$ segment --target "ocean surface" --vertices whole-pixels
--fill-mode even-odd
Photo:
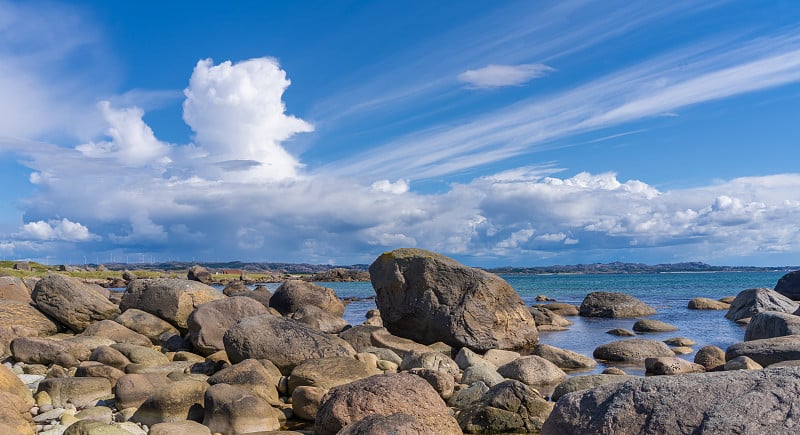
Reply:
[[[760,287],[773,288],[784,272],[717,272],[711,273],[608,274],[597,275],[579,274],[539,275],[501,275],[517,292],[528,305],[533,305],[537,295],[545,295],[558,301],[579,305],[587,294],[594,291],[623,292],[634,296],[657,309],[657,314],[646,317],[663,321],[679,327],[678,332],[644,334],[640,337],[661,340],[673,337],[688,337],[696,342],[695,351],[706,345],[715,345],[723,349],[744,339],[744,328],[724,318],[725,311],[688,310],[687,305],[689,300],[696,297],[706,297],[714,299],[734,295],[747,288]],[[625,328],[631,330],[636,319],[601,319],[575,316],[567,318],[575,323],[566,331],[540,333],[540,342],[581,353],[590,357],[594,349],[601,344],[621,339],[605,332],[614,328]],[[366,298],[375,294],[371,284],[367,282],[349,283],[317,283],[333,289],[341,298],[351,297]],[[344,316],[351,325],[363,324],[367,310],[375,308],[374,300],[361,300],[348,304]],[[630,374],[644,375],[643,364],[618,366]],[[596,369],[573,374],[599,373],[608,366],[600,363]],[[679,356],[692,362],[695,354]],[[273,291],[279,284],[268,286]]]

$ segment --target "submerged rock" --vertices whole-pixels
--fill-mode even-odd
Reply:
[[[426,344],[441,341],[456,348],[465,347],[481,352],[491,349],[520,349],[533,347],[538,340],[538,332],[533,318],[524,303],[511,286],[497,275],[465,266],[447,257],[420,249],[400,249],[380,255],[370,266],[371,282],[377,293],[376,301],[385,327],[393,334]]]

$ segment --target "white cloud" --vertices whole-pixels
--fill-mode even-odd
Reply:
[[[64,218],[63,219],[46,221],[42,220],[34,222],[30,222],[22,226],[21,231],[17,234],[17,238],[38,241],[57,241],[80,242],[98,240],[99,237],[91,233],[87,227],[77,222],[73,222],[68,219]]]
[[[466,83],[476,88],[492,88],[510,86],[518,86],[524,84],[533,79],[541,77],[556,70],[552,67],[542,64],[522,64],[520,65],[488,65],[482,68],[473,70],[468,70],[458,75],[459,81]]]
[[[403,179],[400,179],[393,183],[388,180],[380,180],[372,183],[371,187],[373,191],[380,192],[398,194],[402,194],[408,192],[410,188],[410,185],[408,181]]]
[[[313,126],[297,117],[286,115],[282,97],[290,82],[276,60],[271,58],[256,58],[237,63],[226,61],[216,65],[209,59],[199,61],[192,74],[188,88],[184,91],[186,99],[183,105],[185,122],[195,131],[195,144],[208,154],[202,158],[222,165],[215,173],[219,177],[238,180],[257,181],[279,180],[296,177],[301,166],[297,158],[288,153],[281,143],[298,133],[313,131]]]

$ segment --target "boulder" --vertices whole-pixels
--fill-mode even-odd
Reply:
[[[412,351],[405,354],[400,365],[400,369],[405,371],[415,368],[422,368],[431,369],[443,372],[457,378],[460,377],[460,370],[457,364],[448,356],[438,352],[433,351],[425,352],[420,352]]]
[[[250,290],[247,286],[243,281],[232,281],[225,286],[222,292],[225,296],[240,296],[240,292],[241,293],[249,292]]]
[[[529,307],[529,311],[533,317],[536,324],[537,328],[541,329],[542,326],[550,326],[558,328],[565,328],[573,324],[573,322],[558,314],[542,306]]]
[[[697,310],[727,310],[730,308],[730,304],[726,303],[720,301],[702,297],[698,297],[690,300],[688,304],[688,309]]]
[[[764,339],[760,339],[737,343],[727,348],[725,357],[727,362],[728,361],[739,356],[747,356],[763,366],[789,360],[800,360],[800,335],[790,335],[786,336]]]
[[[709,345],[703,347],[696,352],[694,359],[694,363],[702,365],[706,371],[715,371],[722,370],[725,363],[725,351],[716,346]]]
[[[625,371],[618,367],[614,367],[612,366],[610,367],[606,367],[601,373],[601,374],[614,375],[628,375]]]
[[[579,315],[585,317],[618,318],[630,318],[651,315],[656,313],[655,309],[647,305],[635,297],[622,293],[610,292],[592,292],[585,297],[580,307]]]
[[[695,341],[689,338],[685,337],[674,337],[662,341],[669,346],[683,347],[690,346],[694,346],[698,344]]]
[[[166,355],[148,346],[141,346],[124,343],[118,343],[110,346],[121,353],[132,363],[147,366],[155,366],[169,363],[170,361]]]
[[[403,413],[396,413],[388,415],[369,415],[354,423],[347,426],[337,433],[337,435],[383,435],[387,434],[398,435],[414,435],[426,433],[429,429],[416,417]]]
[[[32,302],[31,296],[31,292],[22,280],[19,278],[11,276],[2,276],[0,279],[0,299],[5,300],[10,300],[28,304]]]
[[[373,346],[391,350],[400,356],[402,356],[411,351],[423,352],[428,352],[432,350],[430,347],[416,342],[412,340],[404,338],[391,334],[385,328],[381,328],[372,332],[371,337]]]
[[[16,405],[12,406],[17,412],[24,413],[28,412],[35,403],[31,392],[15,373],[11,369],[4,365],[0,364],[0,392],[5,393],[11,396],[15,397],[13,402],[9,399],[8,405]]]
[[[32,293],[31,297],[40,311],[54,318],[69,328],[77,332],[81,332],[93,322],[106,319],[112,319],[120,314],[120,309],[105,297],[92,290],[90,286],[75,278],[56,274],[51,274],[38,281]]]
[[[597,362],[593,359],[572,351],[559,348],[545,344],[538,344],[534,349],[532,354],[542,357],[551,362],[561,369],[572,370],[583,370],[593,368],[597,366]]]
[[[88,419],[86,420],[80,420],[69,425],[63,433],[63,435],[130,435],[133,433],[129,429],[131,423],[112,423]]]
[[[800,335],[800,316],[781,312],[767,311],[759,313],[752,317],[746,329],[744,339],[746,341],[792,335]]]
[[[79,335],[84,336],[90,336],[107,338],[115,342],[132,344],[142,346],[150,346],[151,342],[149,338],[122,325],[112,320],[107,319],[91,324]]]
[[[299,364],[292,371],[288,383],[289,393],[299,386],[314,386],[329,390],[333,387],[368,377],[372,374],[367,368],[365,364],[351,357],[343,356],[334,356],[306,360]]]
[[[547,309],[552,312],[561,316],[569,317],[570,316],[579,316],[580,307],[573,304],[553,302],[554,303],[542,304],[538,304],[533,306]]]
[[[277,368],[271,362],[264,360],[248,359],[223,369],[209,377],[207,382],[212,385],[223,383],[240,387],[249,391],[271,405],[277,405],[281,404],[278,393],[277,388],[281,375]]]
[[[554,402],[559,400],[563,396],[569,393],[591,389],[601,385],[621,383],[633,379],[637,377],[623,374],[597,374],[578,376],[569,378],[557,385],[552,394],[551,398]]]
[[[188,420],[184,421],[162,423],[158,423],[150,427],[149,435],[184,435],[188,434],[195,435],[211,435],[211,432],[208,427],[194,421]]]
[[[137,408],[141,406],[144,401],[171,382],[164,374],[152,374],[127,374],[119,378],[114,390],[115,394],[115,404],[118,409]]]
[[[379,256],[369,268],[372,284],[376,292],[376,303],[385,327],[393,334],[425,344],[429,344],[440,341],[457,348],[466,347],[481,352],[491,349],[528,349],[537,343],[538,335],[534,320],[524,303],[511,286],[500,277],[482,270],[466,267],[447,257],[420,249],[399,249]]]
[[[450,374],[442,371],[425,368],[413,368],[407,371],[426,380],[445,401],[453,395],[455,387],[454,377]]]
[[[594,350],[593,355],[596,359],[608,361],[641,361],[649,357],[671,357],[675,355],[669,347],[664,343],[660,341],[633,338],[615,341],[601,345]]]
[[[109,346],[100,346],[93,350],[90,356],[90,361],[98,362],[115,368],[124,372],[126,366],[132,362],[119,351]]]
[[[640,333],[661,332],[667,332],[676,331],[679,329],[673,325],[661,321],[650,319],[641,319],[636,322],[633,326],[633,330]]]
[[[457,391],[448,401],[449,405],[457,409],[464,409],[475,403],[479,402],[486,392],[488,392],[489,388],[485,383],[479,381],[472,384],[468,387]]]
[[[477,365],[486,365],[495,370],[496,366],[486,360],[481,356],[477,354],[465,347],[459,350],[454,359],[459,368],[463,370],[469,367]]]
[[[113,397],[111,384],[108,379],[91,377],[73,378],[47,378],[41,381],[38,386],[37,393],[43,391],[47,393],[51,399],[53,407],[63,407],[70,403],[76,407],[81,408],[89,406],[94,406],[98,400],[106,399]]]
[[[545,400],[538,391],[518,381],[512,380],[507,380],[490,388],[480,401],[463,410],[458,416],[458,422],[465,433],[538,433],[552,409],[553,405]]]
[[[521,356],[520,353],[512,351],[495,349],[491,349],[484,354],[483,358],[487,361],[493,364],[498,367],[511,362],[517,359]]]
[[[376,326],[362,325],[358,325],[344,330],[337,335],[349,343],[350,343],[357,352],[361,352],[365,348],[373,346],[372,341],[372,333],[379,330],[386,331],[385,328]]]
[[[68,361],[71,362],[70,366],[77,366],[79,361],[84,361],[89,359],[91,355],[91,350],[87,346],[75,341],[67,340],[56,340],[49,338],[27,337],[15,338],[11,343],[11,353],[17,361],[23,362],[29,364],[41,364],[48,365],[58,361],[64,363]]]
[[[744,290],[737,295],[725,316],[729,320],[738,320],[752,317],[761,312],[768,311],[775,311],[787,313],[793,313],[797,311],[800,305],[796,302],[775,291],[765,288],[753,288]]]
[[[216,384],[206,390],[204,396],[204,414],[203,425],[207,426],[213,433],[234,434],[243,434],[276,430],[280,429],[280,424],[272,408],[260,398],[243,389],[226,384]]]
[[[402,361],[402,359],[397,353],[390,349],[377,347],[369,347],[364,349],[363,348],[363,352],[371,353],[377,356],[379,360],[383,360],[388,361],[394,363],[399,367]]]
[[[172,335],[178,335],[179,331],[169,323],[162,319],[150,313],[134,308],[129,308],[114,319],[118,323],[134,331],[147,337],[152,344],[157,344],[162,334],[168,333]]]
[[[276,309],[282,314],[286,315],[294,312],[304,305],[313,305],[334,316],[341,317],[345,309],[345,305],[332,289],[320,286],[312,283],[299,280],[289,280],[282,284],[274,293],[271,297],[269,302],[269,306]]]
[[[499,374],[506,378],[517,380],[527,385],[534,386],[554,385],[559,383],[566,378],[566,374],[554,364],[547,360],[541,357],[533,355],[521,357],[511,362],[501,366],[497,370]]]
[[[249,297],[256,300],[266,307],[269,307],[269,302],[271,298],[271,293],[268,288],[259,285],[251,291],[247,291],[236,294],[236,296],[242,296]]]
[[[792,271],[782,276],[777,283],[774,289],[776,292],[786,297],[795,301],[800,301],[800,271]]]
[[[11,369],[4,365],[0,365],[0,407],[0,430],[7,434],[34,435],[34,427],[29,410],[36,404],[30,391],[27,387]]]
[[[327,391],[321,388],[312,386],[297,386],[292,393],[292,409],[295,416],[304,420],[314,421],[316,417],[318,410],[322,403],[324,395]]]
[[[748,434],[793,433],[800,423],[796,411],[797,395],[800,390],[800,369],[783,368],[758,371],[740,371],[705,373],[686,376],[662,376],[639,378],[617,384],[600,386],[592,389],[562,396],[542,428],[542,434],[590,433],[641,434],[724,434],[733,433]]]
[[[615,328],[610,330],[606,331],[606,333],[611,335],[620,336],[634,337],[637,335],[635,332],[622,328]]]
[[[646,374],[655,375],[673,375],[691,373],[700,373],[705,372],[705,367],[699,364],[693,363],[677,357],[657,357],[653,358],[645,358],[645,366]]]
[[[419,433],[460,434],[461,430],[444,402],[436,391],[423,378],[406,373],[378,375],[335,387],[327,393],[319,409],[315,421],[317,435],[333,435],[349,425],[371,415],[389,415],[399,413],[404,413],[418,420],[423,429]]]
[[[350,344],[338,337],[315,330],[292,319],[281,318],[268,314],[250,317],[241,320],[227,331],[223,338],[225,350],[231,362],[236,363],[249,358],[268,359],[276,365],[284,375],[290,374],[292,369],[300,363],[308,359],[335,356],[348,356],[353,357],[356,353]]]
[[[204,284],[209,284],[213,281],[212,277],[210,273],[206,268],[199,265],[194,265],[188,270],[187,275],[187,279],[191,281],[195,281],[200,282]]]
[[[201,421],[204,416],[203,406],[204,400],[204,393],[209,386],[206,382],[191,380],[171,382],[161,386],[145,400],[132,416],[131,421],[147,425],[151,425],[164,422],[173,422],[185,420]]]
[[[290,317],[313,328],[327,333],[336,334],[351,326],[341,317],[332,315],[324,311],[320,308],[312,305],[303,305],[290,315]]]
[[[496,368],[490,364],[478,364],[476,365],[470,366],[464,369],[460,383],[467,385],[471,385],[477,382],[481,382],[490,387],[498,384],[506,380],[503,376],[499,374]]]
[[[764,368],[762,366],[750,358],[746,356],[738,356],[726,362],[724,366],[724,371],[739,370],[760,370]]]
[[[200,305],[190,314],[187,320],[188,330],[188,339],[196,350],[203,355],[208,355],[224,349],[223,336],[228,329],[241,319],[269,313],[268,309],[256,300],[251,298],[234,296],[207,302]]]
[[[111,384],[113,389],[116,385],[118,379],[125,375],[124,371],[117,369],[117,368],[93,361],[87,361],[80,364],[76,370],[75,377],[98,377],[107,379]]]
[[[210,301],[225,298],[221,293],[212,287],[199,282],[179,279],[141,279],[130,282],[124,294],[119,308],[123,311],[135,308],[155,315],[183,331],[188,330],[188,317],[198,306]]]

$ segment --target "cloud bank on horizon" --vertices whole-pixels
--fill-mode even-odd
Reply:
[[[684,109],[800,84],[800,34],[797,27],[782,27],[755,34],[715,34],[689,44],[625,60],[585,77],[573,75],[582,65],[567,60],[660,19],[691,16],[685,4],[647,10],[628,5],[548,38],[499,12],[485,20],[510,19],[504,32],[482,34],[464,42],[470,53],[446,58],[444,43],[430,42],[435,51],[395,69],[387,67],[363,82],[318,96],[303,117],[286,100],[293,72],[268,55],[231,60],[202,58],[185,70],[181,115],[192,134],[183,141],[165,141],[149,120],[148,106],[169,105],[176,93],[138,88],[115,93],[65,66],[77,52],[101,50],[97,33],[74,30],[91,28],[80,13],[64,6],[71,18],[45,35],[64,42],[51,51],[30,46],[34,32],[17,35],[22,20],[33,20],[43,28],[57,17],[36,16],[22,4],[1,2],[0,36],[10,43],[0,53],[0,89],[11,97],[0,103],[0,156],[23,168],[25,193],[12,200],[15,213],[4,211],[0,252],[7,258],[27,258],[68,263],[115,258],[280,261],[347,264],[369,262],[380,252],[399,247],[422,247],[480,265],[569,263],[619,260],[653,262],[698,260],[734,264],[793,264],[800,249],[800,172],[763,170],[679,187],[659,187],[645,179],[621,177],[615,167],[592,171],[573,166],[553,153],[584,141],[621,156],[629,150],[609,146],[662,126]],[[548,23],[582,4],[562,1],[536,15]],[[354,118],[371,125],[392,119],[399,129],[350,132]],[[416,62],[426,63],[418,76],[403,74]],[[54,67],[68,79],[56,82],[45,71]],[[444,117],[432,115],[457,106],[462,108]],[[586,39],[587,22],[594,37]],[[465,30],[453,29],[452,40]],[[552,79],[546,90],[535,89]],[[297,151],[303,139],[308,150]]]

